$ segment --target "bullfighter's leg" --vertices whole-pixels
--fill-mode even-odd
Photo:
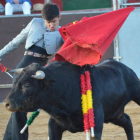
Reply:
[[[62,133],[65,131],[51,118],[50,117],[49,123],[48,127],[49,125],[49,140],[61,140],[62,138]]]
[[[20,131],[24,126],[27,119],[26,114],[28,113],[19,112],[15,112],[11,114],[11,117],[7,126],[3,140],[28,140],[28,129],[26,129],[26,131],[22,134],[20,134]]]
[[[112,123],[119,126],[123,127],[126,133],[127,137],[128,140],[134,140],[133,132],[133,128],[130,117],[129,118],[129,114],[128,116],[125,112],[122,117],[113,119],[112,121],[111,119],[111,123]]]

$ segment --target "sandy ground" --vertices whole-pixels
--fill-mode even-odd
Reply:
[[[41,111],[41,112],[37,118],[36,118],[34,122],[29,128],[29,140],[47,140],[48,132],[47,124],[48,124],[49,115],[43,111]],[[134,134],[135,140],[140,140],[140,107],[136,104],[133,102],[131,102],[126,106],[125,111],[126,113],[130,115],[134,128]],[[124,130],[121,128],[112,124],[104,124],[104,128],[102,138],[102,140],[127,140]],[[4,108],[2,104],[0,104],[0,140],[2,140],[6,126],[10,116],[11,112],[6,111]],[[62,140],[86,140],[85,133],[83,132],[81,133],[77,133],[73,134],[69,132],[64,132]],[[30,115],[28,112],[28,116]]]

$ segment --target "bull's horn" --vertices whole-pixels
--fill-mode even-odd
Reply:
[[[45,73],[42,71],[40,70],[36,72],[36,75],[32,75],[31,77],[37,79],[44,79],[45,77]]]
[[[24,68],[21,68],[17,69],[13,69],[7,72],[16,73],[21,73],[23,69]]]

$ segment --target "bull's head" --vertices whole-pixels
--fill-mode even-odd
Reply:
[[[39,108],[40,108],[40,102],[41,102],[40,98],[42,90],[48,86],[54,81],[52,80],[47,80],[45,76],[45,72],[44,72],[42,67],[38,64],[36,63],[34,63],[23,69],[13,70],[10,71],[13,72],[19,73],[15,79],[13,85],[13,87],[4,102],[4,106],[7,110],[15,112],[16,111],[34,111]]]

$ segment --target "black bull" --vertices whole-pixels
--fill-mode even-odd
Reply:
[[[54,62],[45,67],[41,67],[38,63],[34,63],[23,69],[21,73],[17,77],[13,85],[13,87],[7,98],[5,100],[4,105],[7,110],[14,111],[23,111],[25,112],[34,111],[40,108],[44,110],[49,113],[51,117],[49,121],[49,136],[50,140],[61,140],[63,131],[67,130],[73,133],[78,132],[84,131],[83,126],[83,118],[81,106],[81,98],[80,79],[81,67],[69,63],[61,62]],[[92,67],[87,67],[91,74],[91,80],[93,96],[93,102],[95,117],[95,135],[96,139],[101,140],[102,131],[103,127],[103,122],[108,123],[110,122],[116,125],[123,127],[126,133],[128,140],[134,140],[133,135],[133,127],[129,116],[124,112],[124,108],[126,104],[132,100],[133,101],[140,105],[140,83],[138,78],[134,72],[129,68],[123,64],[118,62],[114,60],[108,60],[100,64]],[[33,78],[35,74],[39,69],[45,73],[45,78],[41,80]]]

